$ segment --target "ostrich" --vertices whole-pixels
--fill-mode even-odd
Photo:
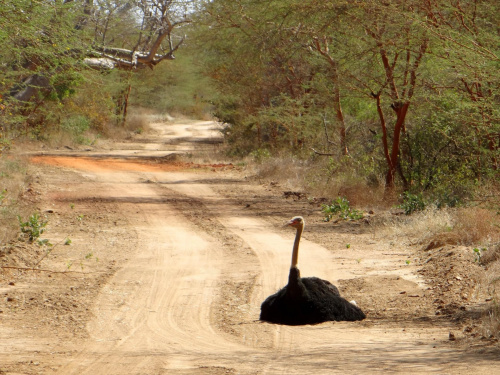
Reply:
[[[304,226],[304,219],[298,215],[290,220],[287,225],[296,228],[296,235],[294,243],[288,284],[276,293],[270,296],[262,303],[261,308],[260,320],[278,324],[295,325],[315,324],[327,321],[353,321],[362,320],[367,316],[355,305],[342,298],[336,286],[325,280],[315,277],[301,278],[299,269],[297,268],[299,243]]]

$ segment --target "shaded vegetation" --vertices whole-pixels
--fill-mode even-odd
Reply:
[[[7,150],[14,139],[22,136],[49,143],[58,137],[74,143],[92,145],[99,137],[114,134],[116,126],[140,134],[147,126],[135,117],[130,119],[128,108],[201,118],[212,115],[225,125],[223,130],[230,157],[250,156],[259,162],[278,156],[289,155],[321,167],[315,178],[327,181],[342,178],[374,188],[384,185],[386,197],[419,197],[421,203],[455,207],[477,196],[487,186],[494,189],[499,176],[500,140],[499,91],[500,87],[499,14],[494,0],[459,2],[448,0],[379,2],[374,0],[353,1],[279,0],[264,2],[256,0],[170,1],[24,1],[7,0],[0,10],[0,39],[5,47],[0,58],[0,150]],[[128,51],[158,51],[158,62],[135,56],[141,61],[133,69],[116,46]],[[88,60],[108,58],[123,69],[98,69]],[[154,49],[159,41],[163,49]]]
[[[216,0],[205,4],[196,38],[200,59],[220,93],[215,102],[215,116],[226,125],[225,134],[233,155],[245,155],[256,149],[266,149],[277,155],[283,148],[303,157],[329,156],[337,166],[343,164],[346,157],[352,160],[347,164],[364,165],[358,172],[385,181],[387,194],[396,187],[415,194],[433,194],[439,205],[453,205],[470,197],[482,182],[498,179],[500,138],[499,133],[499,74],[500,60],[497,6],[494,1],[475,1],[466,3],[447,1],[327,1],[238,1]]]

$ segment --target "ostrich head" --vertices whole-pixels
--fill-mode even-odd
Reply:
[[[296,228],[303,227],[304,225],[304,221],[303,217],[299,216],[295,216],[297,217],[294,217],[289,221],[285,224],[288,226],[290,226]]]

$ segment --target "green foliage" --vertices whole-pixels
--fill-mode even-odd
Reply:
[[[270,158],[271,157],[271,153],[266,149],[256,149],[250,153],[250,155],[255,161],[259,163],[266,159]]]
[[[132,92],[130,100],[130,105],[135,107],[146,108],[162,113],[169,113],[173,115],[180,114],[194,118],[203,118],[208,116],[212,110],[212,103],[215,95],[213,86],[207,77],[203,76],[199,65],[194,60],[194,53],[191,46],[187,46],[178,53],[175,63],[168,63],[157,66],[154,70],[143,70],[139,71],[131,77],[132,87]]]
[[[425,201],[422,193],[414,194],[407,192],[403,192],[403,201],[398,207],[403,209],[406,215],[409,215],[415,212],[424,210],[426,206],[426,202]]]
[[[11,139],[10,139],[3,134],[0,134],[0,156],[1,156],[3,152],[9,150],[11,147]],[[0,129],[1,131],[1,127]]]
[[[49,99],[56,101],[61,101],[75,94],[76,90],[76,87],[82,83],[84,78],[79,72],[69,70],[61,73],[57,72],[50,77],[50,82],[52,89],[49,95]]]
[[[77,2],[41,1],[35,2],[27,0],[5,0],[0,8],[0,41],[3,47],[0,59],[0,96],[3,100],[0,115],[2,117],[1,126],[4,132],[17,136],[22,128],[29,131],[38,127],[37,140],[43,127],[51,123],[51,109],[55,103],[46,103],[47,100],[58,103],[74,93],[76,87],[82,80],[80,73],[81,68],[78,64],[86,50],[85,44],[87,40],[84,32],[80,31],[75,28],[79,14]],[[21,103],[10,94],[33,90],[34,94]],[[36,77],[34,83],[26,78],[32,79]]]
[[[393,141],[398,107],[405,99],[410,103],[401,134],[397,164],[396,182],[405,190],[425,192],[427,199],[438,207],[458,205],[470,198],[480,182],[497,179],[500,159],[498,140],[500,109],[500,77],[497,73],[500,39],[495,26],[499,20],[494,0],[466,4],[435,2],[427,6],[417,0],[383,3],[372,0],[357,2],[244,1],[215,0],[205,3],[200,16],[200,26],[194,35],[200,63],[218,92],[214,102],[214,115],[226,126],[224,134],[233,155],[247,155],[254,150],[267,149],[273,152],[282,148],[302,157],[308,157],[312,148],[331,156],[332,162],[325,179],[333,178],[349,174],[359,176],[371,184],[380,182],[388,167],[383,141]],[[340,122],[336,104],[341,108],[349,153],[348,162],[340,148]],[[382,114],[387,135],[381,129]],[[381,100],[379,108],[375,99],[378,93]],[[391,153],[391,143],[385,151]],[[434,14],[443,15],[438,21]]]
[[[90,142],[84,136],[85,132],[87,132],[90,128],[90,123],[89,119],[81,115],[77,115],[64,119],[61,124],[61,129],[71,134],[75,142],[79,144],[87,144]]]
[[[18,215],[18,220],[21,232],[27,235],[30,242],[34,242],[34,241],[39,239],[40,236],[44,233],[45,229],[44,229],[48,223],[48,221],[42,219],[38,213],[34,213],[29,217],[27,221],[23,221],[22,217]],[[49,240],[38,240],[39,244],[47,244]]]
[[[324,221],[331,221],[334,216],[338,217],[343,220],[358,220],[364,217],[362,212],[358,210],[351,208],[348,200],[344,197],[339,197],[329,205],[322,205],[322,211],[324,215]]]
[[[474,249],[473,247],[474,257],[474,262],[480,263],[481,261],[482,253],[488,249],[484,248],[479,248],[475,247]]]

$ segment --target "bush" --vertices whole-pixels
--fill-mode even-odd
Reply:
[[[90,129],[90,123],[89,119],[81,115],[77,115],[64,119],[61,124],[61,129],[69,133],[73,138],[74,142],[80,144],[85,144],[89,141],[84,137],[84,133]]]
[[[45,230],[44,229],[48,222],[41,219],[40,215],[38,213],[34,213],[29,217],[27,221],[23,221],[20,215],[18,218],[21,232],[27,235],[30,242],[37,240]]]
[[[271,153],[266,149],[260,149],[260,148],[251,152],[250,155],[257,163],[261,163],[263,160],[268,159],[271,157]]]
[[[406,215],[409,215],[417,211],[423,211],[426,207],[426,203],[422,194],[423,193],[413,194],[409,192],[403,192],[403,203],[398,206],[398,207],[403,209]]]
[[[333,201],[331,205],[322,205],[322,211],[325,216],[324,220],[328,222],[335,216],[337,216],[343,220],[358,220],[364,217],[362,212],[358,210],[351,208],[348,200],[344,197],[339,197]]]

